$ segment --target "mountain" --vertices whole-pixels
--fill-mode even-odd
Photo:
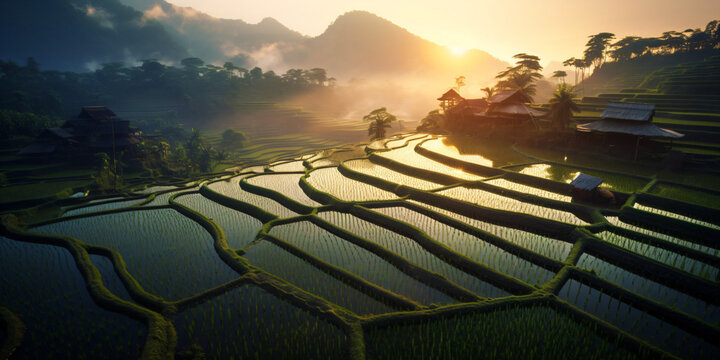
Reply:
[[[0,7],[0,58],[23,62],[28,57],[34,57],[44,68],[81,71],[85,71],[104,62],[121,61],[134,61],[147,58],[170,59],[178,59],[187,56],[187,51],[173,39],[161,24],[144,18],[142,13],[115,0],[81,0],[75,1],[59,0],[4,1]]]
[[[247,67],[254,65],[252,59],[265,45],[277,43],[295,43],[303,40],[304,36],[299,33],[289,29],[274,19],[266,18],[257,24],[249,24],[241,20],[223,19],[216,18],[189,7],[182,7],[174,5],[163,0],[120,0],[125,4],[130,5],[143,12],[144,19],[156,21],[164,26],[176,41],[184,45],[189,53],[210,62],[218,62],[231,61],[237,65]]]

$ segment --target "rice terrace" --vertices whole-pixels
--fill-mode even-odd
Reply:
[[[596,35],[580,35],[571,45],[542,40],[543,51],[507,32],[492,39],[475,19],[457,18],[458,24],[484,35],[467,44],[441,37],[438,28],[412,26],[414,17],[440,8],[420,6],[397,19],[406,29],[373,14],[339,5],[286,5],[289,12],[344,11],[323,32],[269,5],[252,4],[239,16],[231,2],[140,0],[51,0],[40,9],[23,3],[2,5],[0,51],[0,359],[720,359],[720,21],[698,15],[720,10],[719,4],[696,0],[657,13],[684,14],[680,25],[641,21],[628,28],[618,20],[602,24],[611,33],[573,24]],[[524,19],[539,4],[519,3],[483,9],[500,18],[513,11]],[[539,55],[503,50],[506,41],[553,59],[586,44],[580,57],[542,63]],[[292,30],[272,18],[247,22],[256,12],[280,16],[300,30]],[[57,30],[42,21],[61,17],[75,30]],[[548,25],[532,30],[558,36],[569,30]],[[395,5],[369,3],[367,9],[392,14]],[[669,31],[690,21],[707,23],[703,28]],[[484,46],[496,56],[473,48]],[[629,4],[627,13],[642,11]]]

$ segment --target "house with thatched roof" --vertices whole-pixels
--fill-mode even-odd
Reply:
[[[532,100],[519,90],[503,90],[487,99],[465,99],[453,107],[445,111],[449,126],[456,129],[471,127],[477,127],[498,126],[502,127],[513,126],[525,126],[529,123],[536,127],[536,119],[545,115],[545,112],[534,109],[527,105]]]
[[[444,112],[460,103],[465,100],[462,96],[457,93],[454,89],[450,89],[440,97],[436,99],[440,101],[440,106]]]
[[[622,136],[626,138],[632,138],[635,144],[634,159],[637,159],[641,140],[645,138],[658,138],[675,139],[683,137],[684,135],[675,131],[661,128],[651,122],[655,114],[655,104],[650,104],[636,103],[610,102],[606,106],[599,120],[589,123],[577,125],[577,130],[581,132],[599,133],[606,137],[610,135],[617,137]]]
[[[38,137],[35,142],[20,150],[19,155],[66,155],[70,154],[77,155],[91,155],[98,152],[124,151],[141,141],[139,131],[130,128],[129,121],[118,118],[115,113],[105,106],[84,106],[76,118],[70,119],[61,128],[50,128],[43,131]]]

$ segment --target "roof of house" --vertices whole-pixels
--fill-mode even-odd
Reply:
[[[102,121],[116,118],[116,114],[109,109],[105,106],[83,106],[78,118],[90,119],[98,121]]]
[[[451,89],[446,92],[439,98],[437,100],[443,101],[448,100],[463,100],[464,98],[457,93],[454,89]]]
[[[684,136],[684,134],[671,130],[661,128],[650,122],[631,121],[627,121],[611,119],[602,119],[591,123],[578,125],[577,124],[577,129],[584,132],[593,131],[612,133],[621,133],[639,136],[673,138],[680,138]]]
[[[574,180],[569,184],[574,187],[583,190],[592,190],[599,186],[604,180],[600,178],[592,176],[582,173],[578,173]]]
[[[501,103],[510,101],[517,103],[528,103],[532,100],[526,96],[523,92],[518,89],[512,90],[503,90],[489,98],[488,101],[490,103]]]
[[[546,112],[534,109],[524,104],[520,103],[505,103],[503,104],[493,104],[488,111],[488,114],[495,115],[502,115],[511,116],[526,115],[536,117],[540,117],[546,115]]]
[[[651,121],[655,111],[655,105],[653,104],[632,103],[614,102],[609,102],[601,115],[601,118],[606,119],[631,120],[632,121]]]
[[[51,134],[60,138],[67,139],[71,138],[73,136],[71,128],[62,128],[56,127],[54,128],[50,128],[46,129],[47,132]]]
[[[55,151],[58,145],[58,144],[54,143],[40,142],[36,142],[29,145],[22,149],[17,153],[20,155],[45,154],[51,153]]]

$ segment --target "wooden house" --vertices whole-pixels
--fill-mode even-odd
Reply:
[[[536,119],[545,115],[545,112],[534,109],[526,104],[532,101],[521,90],[504,90],[487,99],[465,99],[446,111],[447,122],[449,127],[456,130],[460,129],[476,127],[510,127],[517,126],[524,127],[530,124],[537,127]]]

